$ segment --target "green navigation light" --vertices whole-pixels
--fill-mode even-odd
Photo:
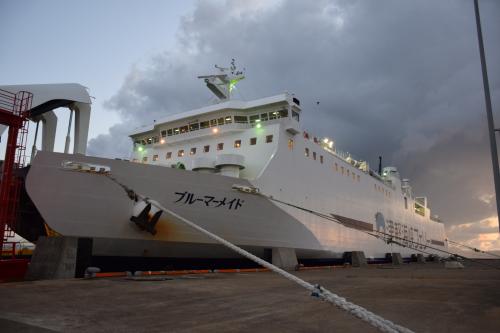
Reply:
[[[141,152],[145,149],[141,146],[139,146],[138,149],[139,152]]]
[[[229,92],[233,92],[232,91],[235,87],[237,83],[242,79],[240,78],[236,78],[238,79],[234,79],[230,80],[229,85]]]
[[[233,89],[234,89],[237,82],[236,80],[231,80],[229,86],[229,90],[231,93]]]

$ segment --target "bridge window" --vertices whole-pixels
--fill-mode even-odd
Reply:
[[[235,140],[234,144],[234,148],[240,148],[241,146],[241,140]]]
[[[268,119],[268,114],[266,113],[264,113],[260,115],[261,120],[263,121],[267,121]]]
[[[225,143],[218,143],[217,146],[217,150],[219,151],[223,150],[224,144]]]
[[[210,119],[210,126],[212,127],[217,126],[217,120],[216,119],[212,119],[211,121]]]
[[[231,124],[232,122],[232,117],[230,116],[226,116],[225,119],[225,124]]]
[[[254,138],[250,138],[250,145],[256,145],[257,141],[257,139],[255,136]]]
[[[286,110],[280,110],[279,113],[279,118],[283,118],[288,117],[288,110],[284,109]]]
[[[148,161],[148,157],[146,156],[145,155],[142,159],[143,163],[146,163]]]
[[[224,125],[224,118],[218,118],[217,123],[218,121],[218,125]]]
[[[278,112],[276,111],[274,112],[270,112],[269,115],[269,119],[272,120],[277,118],[278,114]]]
[[[171,159],[172,155],[172,152],[167,152],[166,155],[166,159]]]
[[[203,149],[204,153],[208,153],[210,150],[210,146],[209,145],[205,145]]]
[[[247,123],[248,121],[248,120],[247,116],[234,116],[234,119],[235,123]]]
[[[254,124],[258,119],[259,121],[259,115],[251,115],[249,118],[249,120],[250,124]]]
[[[189,129],[190,131],[194,131],[199,129],[199,125],[198,123],[194,123],[189,125]]]
[[[181,127],[180,128],[180,133],[183,133],[188,132],[188,126],[186,125]]]
[[[162,130],[161,132],[161,136],[162,138],[166,137],[167,131],[166,130]]]
[[[167,135],[170,136],[174,135],[173,134],[173,130],[172,129],[168,129],[167,131]]]
[[[316,152],[313,152],[313,160],[316,160]]]
[[[404,201],[405,209],[408,209],[408,206],[407,197],[404,197]]]
[[[296,121],[300,121],[299,120],[300,117],[298,112],[294,111],[292,111],[292,118],[296,120]]]
[[[211,127],[210,126],[209,121],[202,121],[204,122],[200,122],[200,128],[202,129]]]
[[[180,132],[179,128],[175,128],[173,129],[174,135],[176,135],[180,133]]]
[[[179,150],[178,153],[178,157],[183,157],[184,155],[184,150]]]
[[[323,164],[323,155],[320,155],[320,163]]]
[[[305,148],[305,156],[308,157],[309,157],[309,149],[307,148]]]
[[[197,151],[196,147],[194,147],[190,149],[190,155],[195,155],[196,153],[196,149]]]
[[[267,135],[266,138],[266,143],[272,143],[273,139],[273,135]]]
[[[157,161],[158,159],[158,155],[153,155],[153,161]]]

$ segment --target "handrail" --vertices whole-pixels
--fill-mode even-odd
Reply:
[[[32,93],[25,91],[20,91],[16,93],[11,92],[6,90],[0,89],[0,110],[13,113],[13,114],[18,115],[24,114],[26,112],[31,108],[31,106],[33,95]]]

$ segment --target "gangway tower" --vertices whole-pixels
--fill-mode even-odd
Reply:
[[[3,246],[7,239],[14,235],[17,211],[22,183],[18,170],[25,166],[26,158],[26,145],[29,122],[28,118],[31,107],[33,96],[30,92],[22,91],[15,93],[0,89],[0,124],[8,126],[8,135],[5,156],[0,175],[0,248],[3,254]],[[13,253],[15,253],[15,244],[13,244]]]

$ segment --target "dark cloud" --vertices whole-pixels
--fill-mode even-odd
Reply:
[[[250,2],[244,1],[200,1],[191,15],[183,18],[179,27],[177,47],[154,57],[146,66],[133,68],[120,89],[106,105],[120,112],[125,122],[112,128],[109,136],[101,136],[89,142],[89,151],[94,154],[108,156],[128,156],[126,130],[149,123],[166,115],[202,106],[210,101],[210,95],[195,76],[212,71],[213,64],[226,64],[233,57],[247,69],[247,79],[239,84],[237,96],[247,99],[269,96],[286,90],[297,94],[302,101],[304,127],[320,135],[333,137],[340,148],[370,161],[374,169],[378,155],[383,155],[386,163],[398,165],[403,176],[411,179],[418,194],[427,193],[433,209],[451,224],[480,220],[494,214],[494,205],[483,202],[480,197],[493,192],[485,118],[484,104],[472,1],[326,1],[311,1]],[[497,42],[500,31],[500,3],[493,1],[481,1],[493,101],[498,106],[500,102],[500,65],[500,46]]]

